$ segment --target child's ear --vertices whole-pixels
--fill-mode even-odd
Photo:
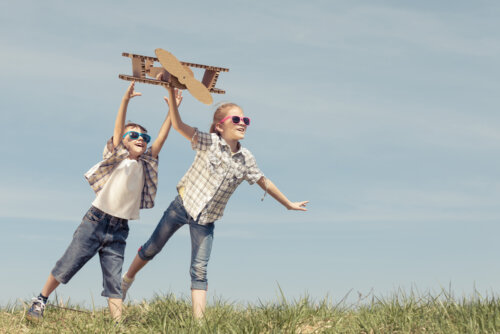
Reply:
[[[224,132],[223,131],[222,127],[220,123],[217,123],[215,127],[216,131],[218,131],[220,133]]]

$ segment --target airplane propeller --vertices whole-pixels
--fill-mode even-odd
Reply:
[[[171,75],[170,80],[175,85],[175,80],[171,80],[176,78],[179,83],[187,88],[193,97],[205,104],[212,104],[213,100],[209,90],[206,86],[199,81],[195,79],[192,71],[181,63],[174,55],[167,51],[160,48],[157,48],[155,53],[162,67]]]

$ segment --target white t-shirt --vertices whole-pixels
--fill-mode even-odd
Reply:
[[[93,202],[92,205],[108,214],[122,219],[135,220],[139,219],[141,196],[144,184],[144,176],[142,162],[131,159],[124,159],[115,169],[106,183]]]

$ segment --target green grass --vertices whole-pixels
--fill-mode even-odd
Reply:
[[[444,291],[436,295],[399,291],[391,296],[380,298],[370,295],[359,299],[357,303],[349,305],[344,301],[335,304],[327,300],[316,302],[307,297],[288,302],[282,295],[276,302],[253,305],[241,305],[219,300],[209,304],[205,318],[199,322],[192,319],[190,300],[179,299],[172,295],[161,296],[138,304],[128,304],[124,309],[124,319],[120,325],[115,325],[105,308],[86,310],[73,305],[64,305],[75,310],[46,307],[44,320],[38,323],[33,323],[26,320],[25,316],[29,303],[4,307],[0,311],[0,333],[251,333],[500,333],[500,300],[496,297],[483,297],[476,293],[470,297],[456,298]]]

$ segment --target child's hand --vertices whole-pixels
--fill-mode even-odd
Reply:
[[[129,100],[134,97],[136,96],[140,96],[143,94],[139,92],[135,92],[134,89],[135,81],[132,81],[127,90],[124,96],[124,99]]]
[[[306,206],[306,204],[310,201],[304,201],[300,202],[292,202],[288,208],[288,210],[294,210],[303,211],[307,211]]]
[[[175,89],[175,96],[177,107],[179,107],[181,103],[183,98],[182,95],[182,91],[177,89]]]
[[[177,107],[179,107],[181,103],[183,98],[182,95],[182,91],[177,89],[175,89],[175,98]],[[170,106],[171,108],[169,99],[165,96],[164,95],[164,99],[169,106],[170,109]]]

